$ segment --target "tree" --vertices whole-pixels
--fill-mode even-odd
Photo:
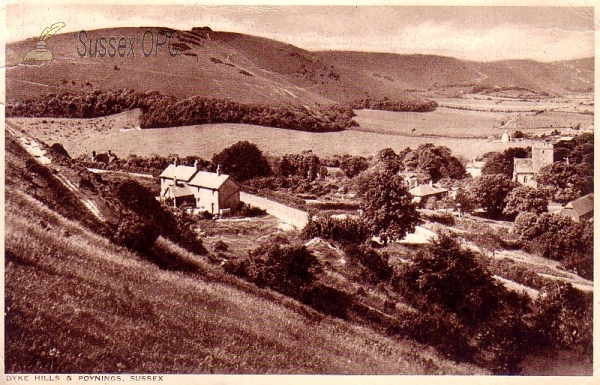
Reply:
[[[508,177],[502,174],[497,174],[495,175],[483,175],[474,181],[471,190],[472,195],[478,204],[487,211],[488,215],[493,218],[498,218],[501,216],[506,204],[506,200],[511,191],[518,186],[515,182],[511,181]]]
[[[518,130],[514,132],[513,137],[513,138],[518,139],[522,139],[524,136],[524,134],[522,133],[523,132]]]
[[[367,159],[361,156],[354,156],[346,159],[342,160],[340,167],[343,172],[348,178],[352,178],[356,176],[367,169],[369,166]]]
[[[257,177],[271,175],[271,169],[266,159],[256,145],[247,141],[240,141],[216,154],[212,158],[212,162],[214,167],[221,165],[224,173],[231,175],[236,180],[242,182]]]
[[[528,318],[534,338],[539,347],[547,346],[557,349],[571,349],[575,348],[591,354],[593,342],[592,334],[593,326],[593,318],[592,314],[593,308],[592,295],[576,289],[569,283],[557,281],[556,284],[545,287],[535,301],[532,314]]]
[[[488,157],[482,171],[482,175],[489,175],[502,174],[510,178],[512,178],[514,166],[513,167],[514,158],[525,158],[529,157],[531,153],[531,148],[510,147],[501,153],[496,153]]]
[[[447,235],[441,235],[438,240],[433,241],[427,248],[425,252],[419,252],[416,256],[413,264],[406,265],[401,272],[398,281],[401,292],[419,306],[423,308],[438,306],[457,315],[464,321],[472,325],[489,317],[496,309],[504,289],[496,282],[491,273],[478,263],[474,252],[470,250],[461,248],[459,243]]]
[[[504,214],[508,216],[515,216],[522,212],[531,212],[536,214],[540,214],[547,211],[548,202],[546,196],[541,190],[528,186],[520,186],[511,191],[511,192],[506,199],[506,205],[503,211]]]
[[[361,206],[365,223],[372,235],[378,235],[382,236],[385,244],[387,241],[387,237],[394,239],[402,239],[408,232],[413,231],[415,226],[419,220],[419,215],[416,209],[416,205],[412,201],[412,197],[409,193],[402,177],[397,175],[386,172],[378,172],[371,175],[369,179],[363,179],[364,185],[361,186],[362,199]]]
[[[565,203],[591,192],[593,192],[593,166],[586,163],[575,165],[562,162],[556,162],[541,169],[536,179],[539,185],[547,188],[553,195],[554,200],[561,203]]]

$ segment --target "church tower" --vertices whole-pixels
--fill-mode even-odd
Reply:
[[[553,143],[534,143],[532,147],[532,153],[533,173],[537,174],[540,170],[542,168],[553,163],[554,159]]]

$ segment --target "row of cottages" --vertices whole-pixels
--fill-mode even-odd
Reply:
[[[169,165],[159,176],[160,182],[160,200],[165,203],[170,202],[176,207],[184,203],[188,203],[194,207],[199,211],[206,211],[214,215],[222,215],[237,207],[240,201],[240,185],[229,176],[220,172],[220,167],[217,167],[217,173],[208,172],[199,170],[197,160],[193,166],[177,165],[177,160],[174,163]]]
[[[513,158],[513,180],[521,184],[530,186],[537,187],[535,177],[542,168],[553,163],[554,161],[554,147],[552,143],[534,143],[532,147],[532,158]]]

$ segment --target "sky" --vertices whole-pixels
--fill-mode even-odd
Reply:
[[[190,29],[195,26],[209,26],[214,30],[238,32],[275,39],[309,50],[346,50],[384,52],[404,54],[434,54],[478,61],[513,59],[531,59],[541,61],[566,60],[594,56],[594,28],[598,25],[593,16],[593,8],[580,7],[583,3],[566,2],[560,7],[528,7],[402,6],[215,6],[195,5],[191,2],[166,5],[49,5],[40,1],[36,3],[9,3],[6,9],[7,42],[16,41],[39,36],[43,29],[59,21],[67,24],[61,32],[72,32],[109,27],[140,26],[162,26],[177,29]]]

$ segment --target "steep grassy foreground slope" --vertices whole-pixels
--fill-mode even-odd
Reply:
[[[137,254],[115,245],[77,222],[79,218],[68,219],[34,198],[28,192],[32,185],[18,182],[27,175],[15,166],[28,156],[7,145],[7,168],[5,254],[6,307],[5,312],[5,372],[61,373],[76,372],[115,373],[309,373],[364,374],[368,373],[427,374],[462,374],[481,373],[480,369],[442,359],[430,348],[408,341],[398,341],[320,314],[278,294],[260,289],[223,273],[194,255],[184,251],[162,238],[157,241],[164,248],[195,265],[195,273],[162,270]],[[59,197],[48,196],[49,201],[61,206]]]

